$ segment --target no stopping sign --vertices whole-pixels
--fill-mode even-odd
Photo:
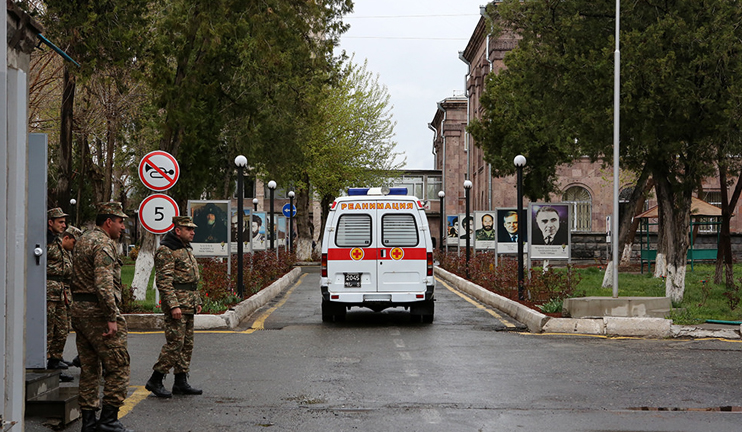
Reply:
[[[141,225],[148,231],[155,234],[163,234],[169,231],[173,228],[172,218],[179,215],[179,211],[178,206],[174,199],[164,194],[154,194],[144,199],[140,205],[138,213]]]

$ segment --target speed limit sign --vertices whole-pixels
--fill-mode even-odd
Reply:
[[[154,234],[163,234],[169,231],[173,228],[172,218],[179,215],[179,211],[178,206],[174,199],[169,196],[162,194],[153,194],[143,200],[138,211],[140,223],[146,230]]]

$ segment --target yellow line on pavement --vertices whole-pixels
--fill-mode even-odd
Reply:
[[[251,334],[256,331],[264,329],[264,324],[266,320],[274,311],[283,306],[296,287],[300,285],[302,281],[307,274],[302,274],[295,284],[289,289],[281,300],[277,304],[266,311],[257,318],[253,323],[250,329],[237,333],[247,334]]]
[[[493,310],[484,306],[462,293],[452,287],[442,280],[443,279],[436,278],[436,280],[453,293],[459,296],[476,307],[485,311],[494,317],[498,319],[501,323],[507,327],[515,328],[515,325],[508,321],[496,312]]]
[[[128,414],[138,403],[147,398],[150,393],[144,386],[132,386],[136,389],[133,394],[125,399],[123,406],[119,410],[119,418],[121,418]]]

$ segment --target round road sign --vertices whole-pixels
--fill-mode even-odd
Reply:
[[[295,217],[296,215],[296,206],[290,206],[290,204],[285,204],[282,208],[282,212],[285,217]]]
[[[139,207],[138,215],[141,225],[148,231],[155,234],[163,234],[169,231],[173,228],[172,218],[179,215],[179,211],[178,206],[174,199],[164,194],[153,194],[143,200]]]
[[[175,158],[167,152],[161,151],[153,151],[144,156],[140,162],[138,171],[140,179],[145,186],[150,189],[156,191],[164,191],[174,186],[179,177],[179,166]]]

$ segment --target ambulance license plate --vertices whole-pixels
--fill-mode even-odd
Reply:
[[[361,288],[361,273],[344,273],[345,282],[344,285],[347,288]]]

